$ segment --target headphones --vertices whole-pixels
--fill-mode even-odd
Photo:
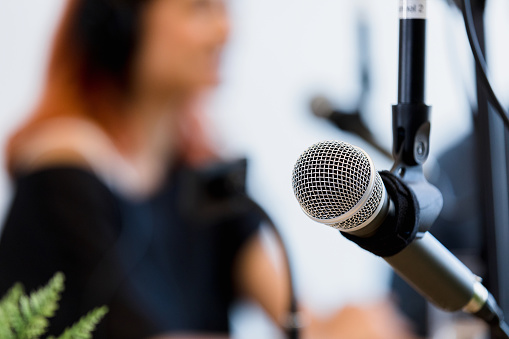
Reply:
[[[73,22],[73,37],[76,41],[76,48],[84,56],[86,67],[85,72],[91,74],[104,73],[116,80],[121,84],[126,84],[129,68],[139,41],[140,14],[143,6],[147,1],[139,0],[79,0]]]

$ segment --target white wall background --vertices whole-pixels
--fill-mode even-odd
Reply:
[[[336,231],[312,222],[303,215],[292,193],[290,176],[294,162],[304,149],[315,142],[327,139],[341,139],[366,148],[372,155],[379,170],[388,168],[390,164],[355,137],[339,132],[324,122],[312,117],[308,109],[309,99],[316,93],[325,94],[347,108],[355,105],[360,89],[357,60],[356,23],[357,14],[362,13],[370,21],[371,49],[377,56],[372,59],[373,91],[369,100],[367,122],[385,146],[391,147],[391,105],[397,101],[398,0],[230,0],[234,32],[225,63],[224,80],[211,104],[210,112],[225,148],[233,155],[247,155],[250,160],[249,187],[254,197],[269,211],[281,228],[287,240],[296,271],[298,292],[304,302],[318,312],[327,313],[349,302],[365,302],[383,296],[387,291],[389,271],[384,263],[345,240]],[[40,90],[49,44],[64,0],[0,0],[0,143],[4,145],[9,131],[24,118],[34,103]],[[471,60],[463,25],[459,12],[448,7],[445,0],[429,0],[428,7],[429,20],[427,101],[433,108],[432,155],[436,156],[467,133],[471,127],[467,93],[473,94]],[[492,75],[497,92],[504,101],[509,102],[509,72],[507,40],[509,36],[509,2],[502,0],[490,0],[488,9],[489,61],[495,71]],[[270,330],[250,311],[236,316],[235,327],[239,338],[269,337]],[[0,205],[2,214],[10,198],[8,182],[4,173],[0,174]]]

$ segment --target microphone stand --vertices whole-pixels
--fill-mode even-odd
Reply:
[[[431,108],[424,103],[425,89],[425,64],[426,42],[426,0],[417,1],[403,1],[400,10],[399,65],[398,90],[398,104],[393,107],[393,153],[395,161],[399,168],[421,166],[427,159],[429,151],[430,114]]]
[[[418,233],[412,249],[425,248],[425,235],[440,213],[442,206],[442,196],[439,190],[428,182],[424,177],[422,166],[427,159],[430,151],[430,116],[431,108],[424,103],[425,85],[426,25],[426,0],[402,0],[400,4],[400,26],[398,100],[397,105],[393,106],[393,153],[395,162],[391,171],[411,188],[418,202],[419,208]],[[481,304],[475,305],[475,309],[470,309],[468,304],[464,310],[474,314],[487,322],[492,327],[492,335],[498,332],[499,338],[509,338],[509,329],[503,321],[503,316],[493,297],[489,297],[480,309]],[[490,120],[494,117],[486,111],[484,115],[485,123],[480,125],[482,131],[487,134],[481,134],[481,141],[491,142]],[[387,260],[395,268],[399,264],[405,265],[406,258],[401,258]],[[497,255],[493,255],[489,260],[497,268]],[[493,168],[489,183],[490,187],[494,190],[493,174]],[[477,23],[482,23],[482,13],[477,12]],[[487,98],[481,96],[479,103],[487,105]],[[487,205],[492,207],[495,215],[494,201],[490,200]],[[506,189],[503,201],[507,202],[509,198]],[[492,156],[487,159],[489,164],[493,164],[494,160]],[[495,218],[486,220],[494,224]],[[503,172],[506,180],[508,172]],[[503,212],[508,209],[501,206]],[[488,237],[494,233],[487,232]],[[506,159],[504,151],[502,159]],[[498,288],[498,284],[490,287]],[[483,148],[479,152],[486,152]],[[502,136],[506,137],[501,130]]]
[[[487,285],[505,312],[505,316],[509,318],[509,270],[506,266],[506,261],[509,256],[509,248],[506,243],[509,239],[509,215],[507,207],[509,204],[508,177],[509,158],[507,133],[497,116],[493,112],[479,75],[479,69],[476,69],[477,103],[477,111],[474,115],[474,128],[477,146],[478,172],[480,192],[480,204],[483,216],[484,247],[485,261],[487,270],[485,276]],[[484,16],[486,4],[485,0],[472,1],[472,15],[477,36],[482,51],[486,59]],[[496,337],[492,332],[492,339]]]
[[[371,52],[369,47],[370,37],[366,19],[359,8],[357,16],[357,37],[358,43],[357,50],[360,60],[360,74],[361,92],[355,109],[351,110],[345,110],[340,107],[333,107],[326,97],[318,96],[311,101],[311,109],[315,116],[319,117],[326,118],[338,128],[343,131],[351,133],[356,135],[388,159],[393,160],[392,153],[380,144],[378,142],[370,129],[365,123],[363,119],[365,115],[366,101],[371,92],[370,59]]]

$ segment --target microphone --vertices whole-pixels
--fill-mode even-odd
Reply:
[[[300,157],[294,167],[292,179],[294,193],[303,211],[313,220],[340,230],[344,236],[383,258],[404,279],[422,295],[439,307],[447,311],[456,311],[461,310],[479,317],[493,325],[502,326],[502,314],[494,299],[482,284],[481,279],[474,274],[438,241],[428,232],[418,232],[413,223],[410,227],[415,229],[413,236],[405,228],[412,218],[405,219],[406,209],[411,209],[412,203],[403,201],[401,192],[406,192],[415,197],[410,189],[401,181],[394,181],[396,177],[388,172],[376,172],[373,162],[363,150],[344,142],[336,141],[324,141],[316,144],[307,149]],[[416,207],[416,220],[423,208]],[[407,236],[408,242],[401,240],[402,236]]]
[[[389,159],[392,159],[392,154],[387,150],[378,144],[370,130],[361,118],[361,114],[358,110],[354,112],[350,113],[343,112],[334,108],[331,102],[325,96],[316,96],[311,101],[310,105],[312,113],[317,117],[322,118],[327,120],[341,130],[355,134],[365,141]]]
[[[326,119],[340,129],[349,132],[356,134],[363,139],[367,138],[372,140],[373,136],[362,120],[358,111],[354,112],[344,112],[335,109],[330,101],[325,96],[316,96],[311,100],[310,107],[313,114],[317,117]]]

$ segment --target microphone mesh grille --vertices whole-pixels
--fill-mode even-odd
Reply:
[[[364,206],[356,213],[351,217],[344,221],[337,223],[331,224],[327,224],[330,226],[340,230],[349,230],[355,228],[359,226],[369,219],[374,213],[381,202],[383,195],[383,188],[384,190],[383,182],[379,174],[377,172],[376,175],[375,184],[373,192],[368,200]]]
[[[357,227],[369,219],[380,205],[383,194],[383,183],[378,173],[374,174],[375,184],[372,194],[364,205],[351,217],[339,223],[327,223],[327,220],[336,219],[349,212],[358,204],[368,190],[373,170],[370,160],[364,152],[349,144],[338,141],[326,141],[314,145],[307,149],[299,158],[294,169],[292,181],[295,195],[305,213],[312,217],[341,230],[347,230]]]

